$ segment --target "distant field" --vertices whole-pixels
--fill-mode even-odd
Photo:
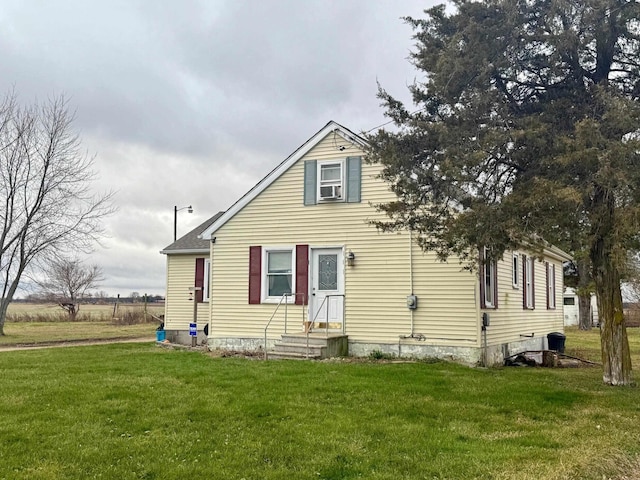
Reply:
[[[79,341],[142,338],[154,339],[157,323],[144,323],[129,325],[116,324],[102,321],[96,322],[89,321],[75,322],[55,322],[13,322],[5,324],[4,331],[5,335],[0,337],[0,347],[27,345],[37,345]]]
[[[9,305],[7,318],[7,322],[21,322],[36,321],[40,322],[55,321],[65,321],[66,314],[61,307],[55,304],[18,303],[14,302]],[[114,304],[81,304],[77,321],[111,321],[114,316],[117,318],[123,318],[141,315],[145,312],[145,307],[143,303],[135,304],[119,304],[114,314]],[[164,304],[147,304],[146,310],[148,314],[158,317],[164,314]]]
[[[116,311],[116,316],[112,317],[114,310],[113,304],[97,305],[82,305],[76,321],[70,323],[66,314],[58,305],[50,304],[11,303],[4,329],[5,336],[0,337],[0,346],[21,345],[30,345],[68,341],[94,340],[120,338],[153,338],[156,329],[160,322],[159,317],[164,314],[164,304],[148,304],[145,312],[144,304],[120,304]]]

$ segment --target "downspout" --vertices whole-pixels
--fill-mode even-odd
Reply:
[[[410,335],[399,335],[398,340],[398,355],[400,358],[402,351],[401,353],[402,340],[408,339],[426,340],[425,336],[421,334],[415,334],[415,311],[414,313],[415,306],[412,308],[407,304],[410,314]],[[409,278],[410,296],[414,297],[414,283],[413,260],[413,232],[411,228],[409,228]]]
[[[413,244],[412,233],[412,229],[409,227],[409,265],[410,287],[410,294],[413,295],[414,293],[413,264],[412,246]],[[413,337],[414,335],[414,309],[409,309],[410,313],[410,336]]]
[[[216,242],[216,237],[211,233],[209,253],[210,258],[209,259],[209,277],[208,281],[209,287],[209,304],[208,327],[207,338],[207,347],[209,343],[209,337],[212,336],[213,320],[213,270],[214,266],[213,259],[213,254],[214,246]]]

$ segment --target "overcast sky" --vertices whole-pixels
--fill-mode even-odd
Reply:
[[[407,59],[413,44],[411,28],[400,19],[404,16],[423,17],[423,10],[439,2],[431,0],[173,0],[75,0],[1,0],[0,5],[0,94],[14,88],[23,104],[64,93],[76,115],[75,126],[87,150],[96,155],[95,166],[100,178],[96,190],[117,190],[115,202],[120,211],[105,221],[108,236],[89,261],[102,267],[106,278],[101,288],[111,294],[147,293],[165,295],[165,257],[158,252],[173,241],[173,208],[192,205],[195,213],[179,212],[178,237],[219,211],[226,209],[288,155],[332,119],[357,132],[371,130],[387,121],[376,97],[377,82],[398,98],[409,100],[407,86],[419,75]]]

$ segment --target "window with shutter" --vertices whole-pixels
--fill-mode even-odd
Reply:
[[[304,162],[304,205],[314,205],[318,203],[357,203],[361,201],[361,168],[362,161],[361,157],[349,157],[341,159],[325,160],[308,160]]]
[[[300,305],[306,305],[308,301],[308,255],[309,249],[308,245],[296,245],[295,247],[283,246],[274,247],[252,246],[249,252],[249,303],[252,304],[280,302],[284,294],[292,294],[286,301]]]

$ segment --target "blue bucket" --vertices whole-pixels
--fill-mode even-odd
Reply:
[[[156,333],[156,340],[157,342],[161,342],[165,340],[166,338],[166,332],[163,330],[157,330]]]

